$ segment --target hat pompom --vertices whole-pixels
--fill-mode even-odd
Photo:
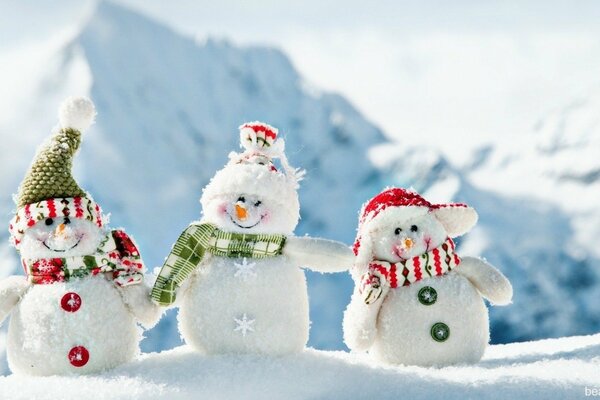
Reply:
[[[239,127],[240,133],[240,143],[242,147],[248,150],[257,150],[268,151],[277,139],[278,129],[271,126],[265,123],[257,121],[245,123]]]
[[[96,114],[96,110],[92,101],[85,97],[69,97],[63,101],[59,109],[59,122],[62,129],[70,128],[82,132],[86,130],[94,121]]]

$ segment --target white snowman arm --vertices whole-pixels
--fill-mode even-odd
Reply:
[[[292,236],[287,238],[283,250],[283,254],[288,257],[296,265],[320,272],[326,272],[328,273],[347,271],[354,262],[354,255],[351,249],[343,243],[335,241],[317,238]]]
[[[351,300],[344,314],[343,325],[343,335],[345,344],[353,351],[360,352],[365,352],[369,350],[373,344],[377,333],[377,318],[382,303],[387,293],[383,294],[378,300],[370,304],[365,303],[363,294],[359,292],[358,287],[356,287]]]
[[[0,281],[0,325],[19,302],[24,294],[30,286],[30,284],[24,276],[11,276]]]
[[[120,288],[121,297],[131,313],[136,319],[140,323],[147,329],[149,329],[156,325],[160,318],[163,310],[151,300],[150,293],[151,290],[144,281],[143,283],[121,287]]]
[[[511,303],[513,292],[513,288],[509,281],[501,272],[491,265],[481,259],[474,257],[463,257],[459,266],[455,271],[467,278],[478,290],[479,292],[493,304],[498,305],[505,305]]]

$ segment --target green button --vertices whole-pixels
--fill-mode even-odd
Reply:
[[[433,325],[430,332],[433,339],[438,342],[443,342],[447,340],[450,334],[450,329],[445,323],[439,322]]]
[[[437,293],[435,289],[429,286],[424,286],[426,287],[421,288],[418,293],[418,299],[421,304],[426,305],[431,305],[435,303],[437,299]]]

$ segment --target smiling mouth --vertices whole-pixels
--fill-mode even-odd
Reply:
[[[76,243],[71,247],[70,248],[61,250],[52,248],[44,241],[42,243],[46,248],[54,252],[65,252],[73,249],[78,246],[82,239],[82,237],[80,237]]]
[[[238,227],[242,228],[243,229],[250,229],[256,226],[263,220],[264,216],[264,215],[260,217],[260,219],[254,224],[249,226],[245,226],[241,225],[234,220],[232,216],[228,213],[227,213],[232,223]]]

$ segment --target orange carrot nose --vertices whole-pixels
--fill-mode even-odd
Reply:
[[[238,204],[236,204],[235,207],[237,218],[242,221],[246,219],[247,217],[247,212],[246,208],[243,207]]]
[[[55,235],[58,236],[62,236],[64,233],[64,229],[65,231],[66,225],[64,224],[59,224],[55,230]]]
[[[408,249],[412,248],[414,244],[413,240],[410,238],[405,238],[403,242],[405,248]]]

